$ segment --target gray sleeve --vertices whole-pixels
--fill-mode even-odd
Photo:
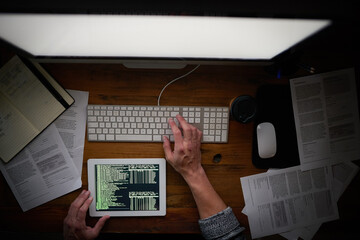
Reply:
[[[241,227],[238,221],[231,208],[227,207],[226,209],[214,215],[204,219],[199,220],[200,229],[204,238],[208,240],[231,240],[229,239],[236,240],[244,240],[245,236],[241,233],[246,229],[243,227]]]

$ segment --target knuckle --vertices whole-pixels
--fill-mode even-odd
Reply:
[[[192,126],[191,129],[191,131],[194,133],[192,134],[197,134],[198,133],[198,129],[196,127]]]
[[[185,133],[188,133],[186,134],[192,133],[192,131],[190,127],[185,128],[183,129]]]
[[[72,220],[68,217],[66,217],[63,222],[64,225],[69,227],[72,226]]]
[[[175,129],[172,129],[174,135],[181,134],[181,131],[177,128],[173,128]]]
[[[178,152],[183,153],[185,151],[185,147],[183,146],[179,146],[181,147],[178,147],[177,151],[178,149]]]
[[[72,202],[70,206],[72,208],[78,209],[80,206],[77,202]]]
[[[87,209],[85,207],[81,207],[79,210],[79,213],[83,214],[87,212]]]

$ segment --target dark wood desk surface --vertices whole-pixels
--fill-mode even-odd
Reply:
[[[128,69],[118,64],[61,64],[44,64],[45,68],[66,88],[85,91],[89,91],[89,104],[105,104],[156,105],[158,96],[161,90],[168,82],[192,69],[192,65],[180,70],[142,70]],[[234,97],[245,94],[254,96],[257,89],[260,85],[270,83],[288,83],[288,76],[279,79],[265,71],[263,67],[237,66],[208,66],[204,65],[187,77],[172,84],[165,91],[161,99],[161,105],[227,106]],[[227,204],[232,207],[241,224],[247,228],[246,232],[249,236],[248,218],[241,213],[244,203],[240,181],[241,177],[264,172],[265,170],[255,168],[251,160],[253,123],[242,124],[231,119],[228,144],[202,144],[202,162],[210,180],[217,191]],[[180,175],[167,164],[167,216],[160,217],[111,218],[104,227],[103,232],[130,233],[199,233],[197,208],[188,187]],[[0,180],[0,231],[43,232],[62,232],[62,222],[67,213],[70,203],[74,200],[81,190],[63,196],[45,204],[23,213],[6,182],[1,175]],[[90,142],[86,140],[82,175],[83,189],[87,189],[87,158],[139,158],[164,157],[162,143],[100,143]],[[338,202],[340,219],[332,222],[323,224],[314,238],[340,238],[357,234],[356,229],[351,226],[359,221],[358,191],[360,184],[360,178],[358,174]],[[342,60],[347,59],[346,54],[329,59],[320,54],[317,59],[305,56],[305,60],[310,64],[318,62],[319,58],[324,60],[316,65],[318,72],[349,67],[349,63]],[[214,154],[222,154],[222,160],[218,164],[212,161]],[[7,61],[11,54],[4,53],[1,59],[1,64]],[[97,219],[88,217],[87,221],[89,225],[93,225]],[[306,71],[300,70],[295,75],[306,75]],[[270,238],[282,238],[279,236],[274,236]]]

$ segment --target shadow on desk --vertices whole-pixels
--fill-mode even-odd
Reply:
[[[184,240],[182,239],[191,240],[203,240],[204,238],[199,234],[145,234],[147,233],[141,234],[131,234],[111,233],[105,233],[100,235],[97,239],[98,240],[120,240],[124,239],[129,240],[152,239],[161,240],[170,240],[168,239],[175,240]]]
[[[168,240],[184,240],[182,239],[191,240],[203,240],[204,238],[199,234],[145,234],[147,233],[139,234],[133,234],[111,233],[101,233],[99,237],[95,240],[136,240],[145,239]],[[23,233],[17,232],[6,232],[0,231],[1,239],[8,240],[12,239],[17,240],[15,239],[30,240],[63,240],[63,236],[62,233],[49,233],[21,232]]]
[[[101,233],[99,237],[95,240],[142,240],[146,239],[167,240],[205,240],[200,234],[150,234],[144,233],[134,234],[112,233]],[[18,239],[27,240],[63,240],[63,236],[62,233],[53,233],[19,232],[6,232],[0,231],[1,239],[8,240],[14,240]],[[271,240],[286,239],[277,235],[273,235],[262,238],[264,240]],[[251,239],[251,236],[245,233],[246,239]]]

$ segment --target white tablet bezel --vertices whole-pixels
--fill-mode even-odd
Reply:
[[[89,208],[90,216],[95,217],[100,217],[105,215],[121,217],[138,216],[166,216],[166,160],[163,158],[131,158],[129,159],[88,159],[87,165],[88,167],[88,188],[91,193],[91,196],[94,198]],[[95,165],[100,164],[145,164],[159,164],[159,177],[160,185],[159,183],[160,197],[159,201],[160,205],[160,209],[156,211],[152,210],[153,211],[96,211],[96,196],[95,169]]]

